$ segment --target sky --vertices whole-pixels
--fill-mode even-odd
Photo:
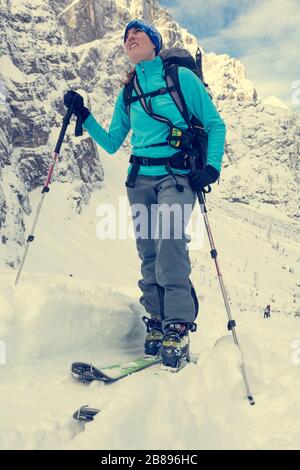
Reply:
[[[281,99],[290,109],[300,111],[300,0],[192,0],[160,0],[160,5],[167,8],[177,22],[191,33],[196,36],[205,52],[225,53],[232,57],[239,59],[246,69],[246,77],[253,81],[261,98],[265,99],[269,96],[274,95]]]

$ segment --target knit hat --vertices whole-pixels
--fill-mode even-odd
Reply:
[[[152,25],[146,21],[138,20],[131,20],[127,25],[125,29],[124,36],[124,43],[125,43],[128,30],[135,27],[138,28],[142,29],[148,36],[155,46],[155,51],[157,56],[158,55],[162,47],[162,39],[161,35],[157,29]]]

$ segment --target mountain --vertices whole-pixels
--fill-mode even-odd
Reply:
[[[280,108],[287,110],[289,110],[289,109],[278,97],[274,96],[270,96],[265,99],[264,99],[263,103],[266,105],[267,105]]]
[[[115,99],[120,87],[120,80],[129,66],[124,53],[122,42],[123,27],[131,17],[142,16],[153,21],[162,33],[165,46],[184,46],[194,54],[198,45],[196,38],[178,25],[165,8],[161,8],[156,0],[146,1],[135,0],[99,1],[95,0],[14,2],[1,0],[1,23],[0,36],[2,47],[0,60],[1,82],[6,98],[0,105],[0,225],[5,263],[14,267],[18,263],[21,245],[25,242],[24,219],[32,210],[28,196],[32,190],[43,185],[51,160],[51,156],[65,110],[62,99],[66,89],[78,89],[83,91],[94,114],[104,126],[108,127]],[[214,94],[214,100],[227,125],[227,142],[220,188],[221,196],[228,201],[254,205],[258,207],[269,205],[293,219],[299,218],[297,190],[299,181],[300,125],[299,114],[286,110],[262,105],[253,83],[247,79],[244,67],[239,61],[226,55],[202,52],[205,78]],[[101,152],[87,135],[80,139],[73,137],[73,123],[68,131],[54,176],[54,181],[73,183],[68,198],[75,211],[80,212],[88,202],[92,193],[102,186],[104,179]],[[129,140],[123,148],[129,153]]]
[[[225,54],[219,55],[203,51],[204,76],[213,93],[215,103],[227,123],[227,142],[220,188],[223,198],[233,202],[263,206],[271,204],[277,210],[294,219],[299,218],[298,189],[299,185],[300,123],[299,113],[263,105],[258,95],[254,84],[246,78],[246,72],[241,62]],[[115,4],[90,1],[85,3],[78,1],[70,4],[59,13],[62,25],[67,33],[69,44],[82,54],[82,71],[81,76],[84,81],[85,70],[93,70],[96,76],[90,77],[96,88],[105,88],[116,97],[114,90],[118,89],[118,80],[120,73],[115,78],[114,71],[119,71],[128,67],[122,46],[122,30],[119,25],[124,24],[131,18],[141,15],[155,24],[162,33],[164,45],[168,47],[174,46],[185,47],[194,55],[199,44],[195,37],[176,23],[166,9],[161,9],[157,1],[123,1]],[[109,123],[109,117],[96,97],[93,109],[102,122]]]

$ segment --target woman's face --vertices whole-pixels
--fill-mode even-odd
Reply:
[[[128,30],[125,40],[125,48],[130,60],[134,65],[142,61],[152,60],[155,56],[155,46],[150,39],[146,33],[141,29],[135,27]]]

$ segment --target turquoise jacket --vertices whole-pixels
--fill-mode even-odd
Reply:
[[[172,155],[178,151],[171,146],[153,147],[146,147],[151,144],[166,142],[169,132],[168,125],[155,120],[146,113],[138,101],[130,105],[130,120],[126,111],[123,99],[123,87],[117,98],[111,123],[108,132],[98,123],[92,114],[84,121],[84,127],[95,141],[110,154],[115,153],[123,143],[128,133],[132,129],[131,141],[133,154],[138,156],[165,157]],[[224,123],[202,83],[192,71],[184,67],[179,67],[179,79],[181,88],[190,116],[194,115],[200,119],[208,136],[208,153],[207,162],[220,172],[224,148],[226,128]],[[158,55],[151,61],[142,61],[135,66],[139,82],[144,93],[156,90],[167,85],[162,75],[163,71],[163,62]],[[169,118],[174,126],[184,129],[188,127],[169,93],[163,95],[155,96],[152,100],[153,112]],[[164,166],[140,166],[139,175],[157,176],[167,174]],[[187,170],[174,170],[174,173],[184,174],[190,172]],[[127,170],[130,171],[131,164]]]

